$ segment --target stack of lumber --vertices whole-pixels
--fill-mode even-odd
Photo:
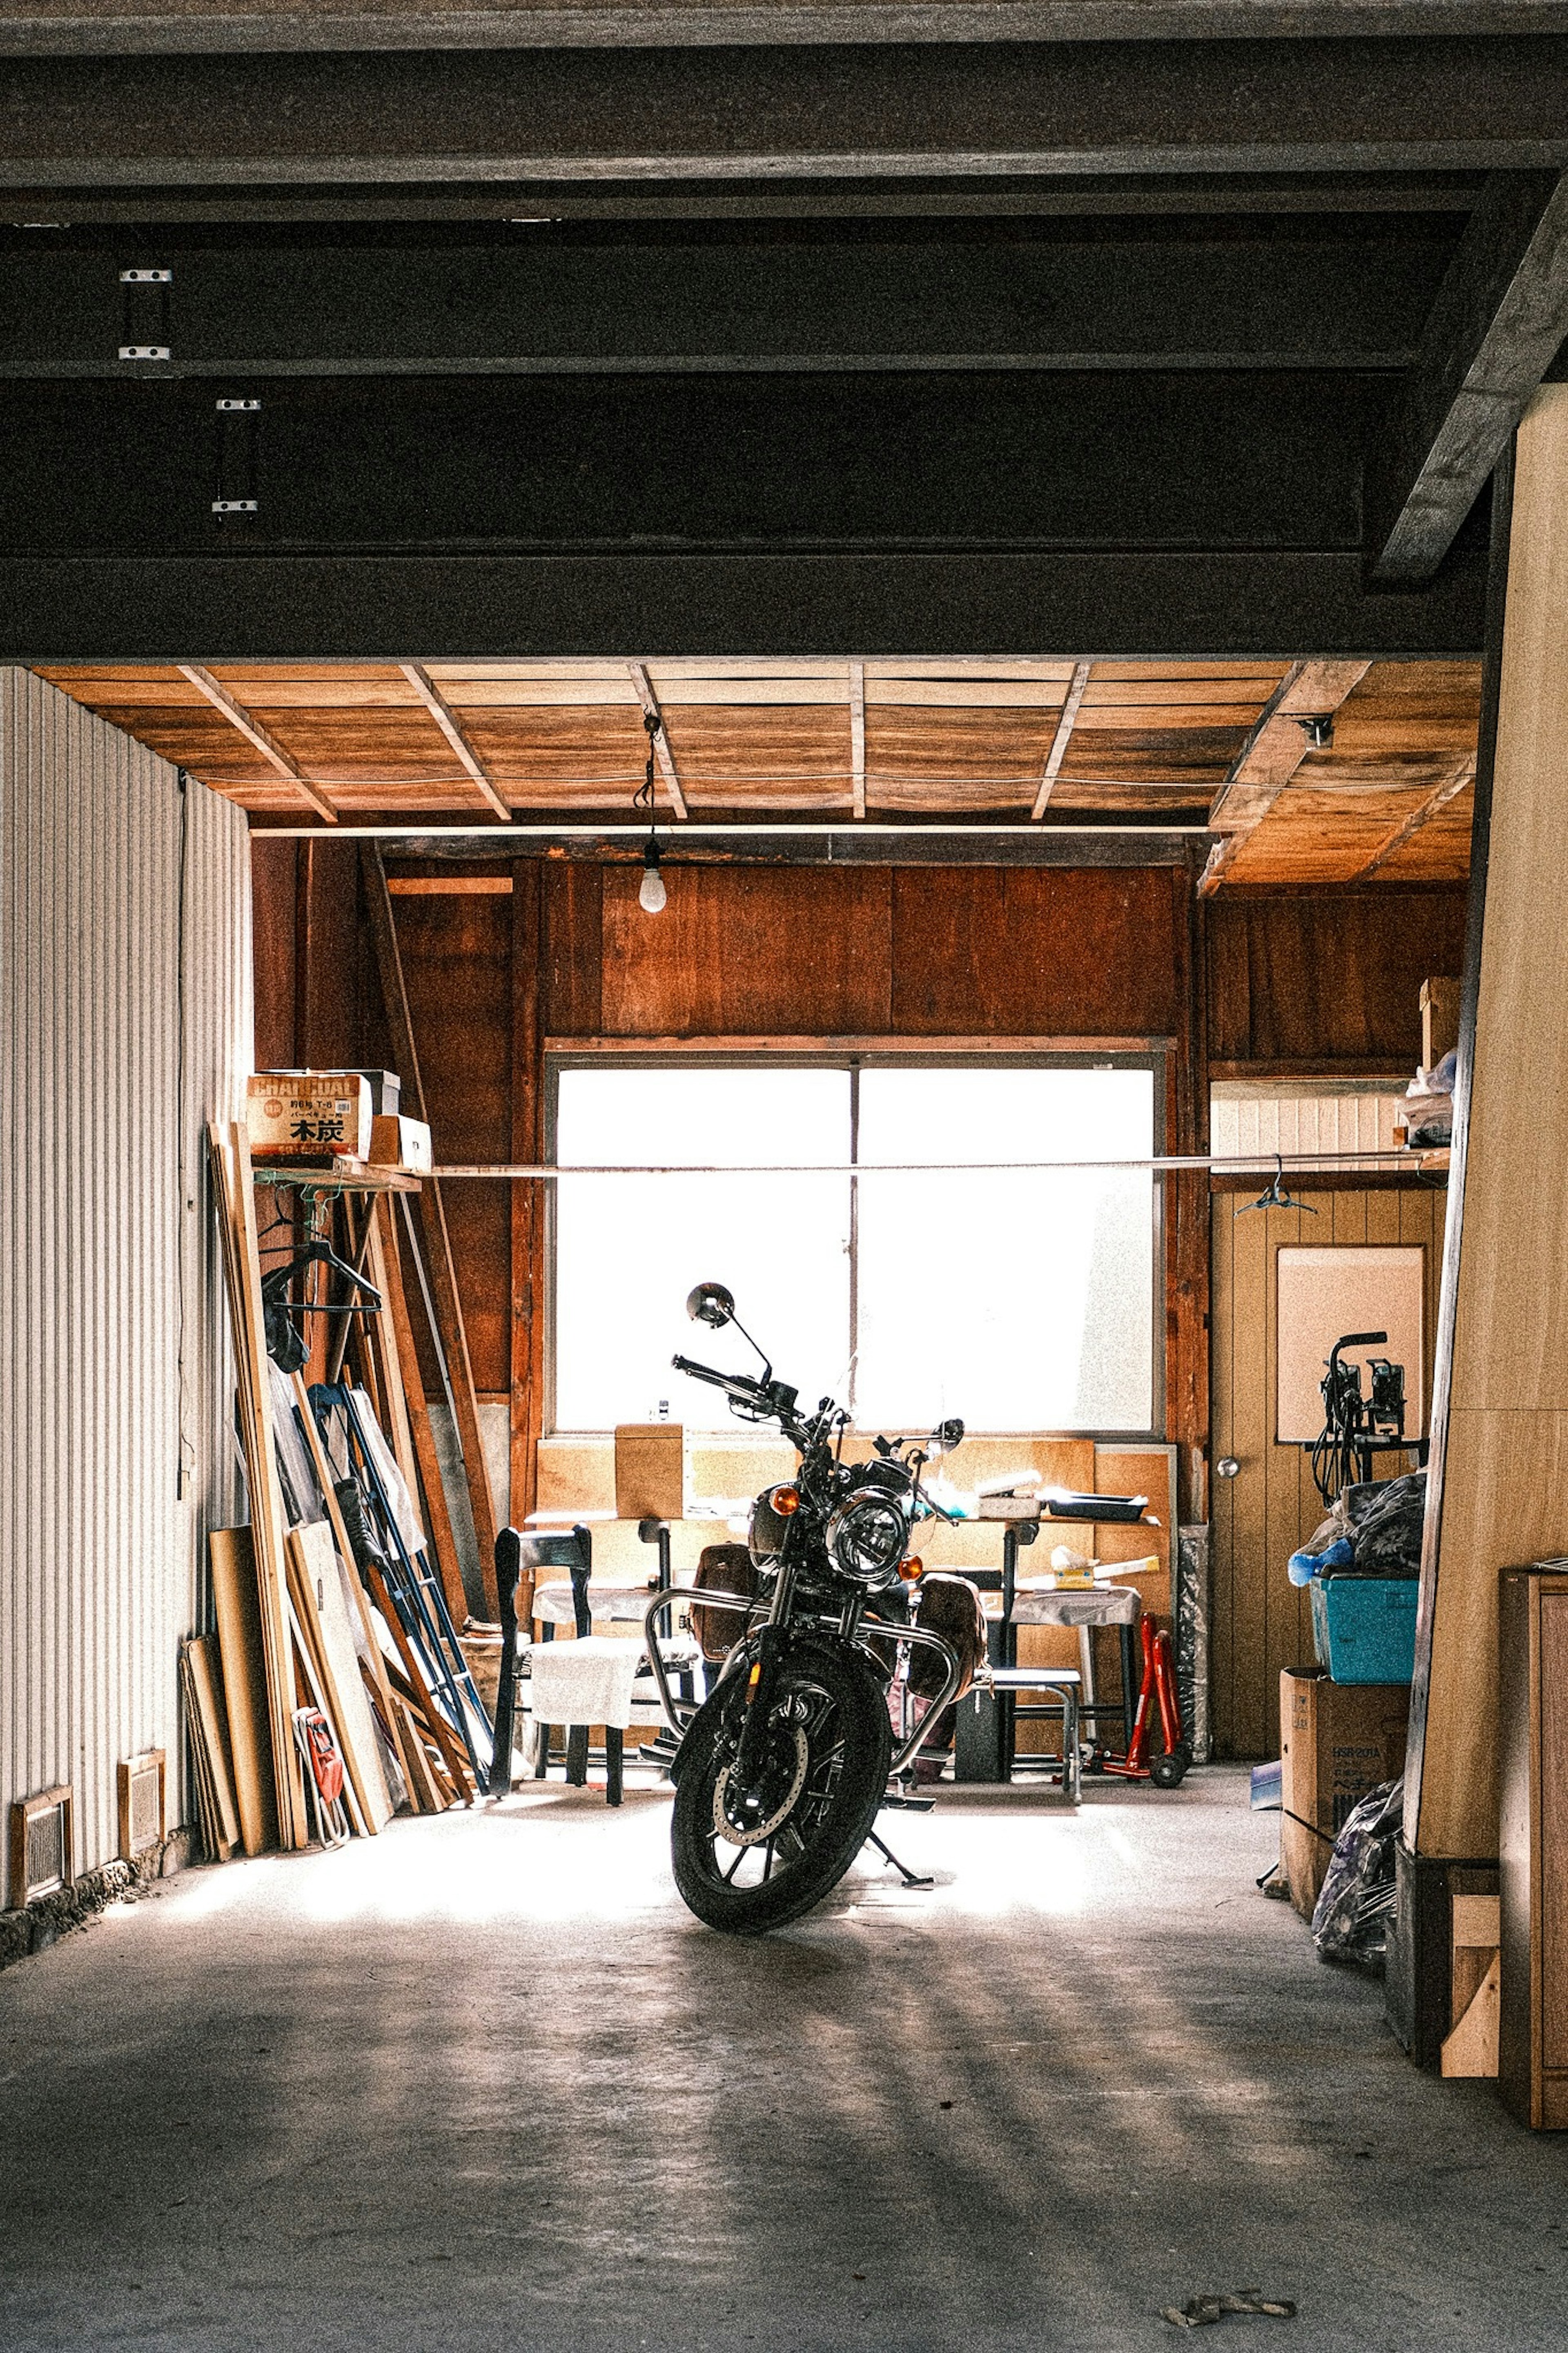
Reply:
[[[210,1139],[237,1371],[237,1417],[250,1507],[249,1526],[213,1532],[209,1543],[216,1631],[184,1645],[182,1660],[199,1823],[212,1858],[307,1846],[311,1825],[292,1719],[297,1707],[316,1707],[328,1720],[344,1763],[344,1806],[354,1834],[375,1835],[400,1804],[432,1812],[475,1799],[478,1775],[447,1719],[374,1567],[362,1580],[302,1373],[284,1377],[267,1357],[253,1171],[244,1127],[214,1128]],[[414,1355],[399,1280],[390,1272],[381,1200],[370,1198],[358,1246],[386,1305],[382,1315],[353,1316],[362,1383],[413,1495],[420,1474],[402,1375]],[[293,1484],[279,1477],[279,1436],[292,1449],[297,1421],[316,1490],[297,1519]]]

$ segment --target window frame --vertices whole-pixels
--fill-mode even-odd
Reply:
[[[571,1071],[793,1068],[840,1070],[851,1074],[850,1158],[858,1159],[858,1071],[873,1069],[1140,1070],[1151,1073],[1152,1095],[1152,1155],[1164,1154],[1170,1049],[1166,1043],[1057,1051],[999,1046],[994,1050],[943,1049],[940,1042],[822,1048],[723,1045],[658,1047],[629,1039],[611,1051],[563,1045],[547,1047],[543,1056],[543,1160],[556,1166],[560,1079]],[[1140,1430],[1075,1430],[1067,1435],[1128,1450],[1167,1442],[1165,1184],[1152,1172],[1151,1421]],[[613,1432],[561,1429],[556,1415],[557,1183],[545,1187],[543,1251],[543,1392],[540,1438],[592,1442]],[[858,1180],[849,1177],[849,1301],[851,1345],[858,1328]]]

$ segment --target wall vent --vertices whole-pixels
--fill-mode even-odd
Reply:
[[[11,1810],[10,1837],[9,1899],[12,1908],[20,1908],[35,1898],[53,1893],[74,1879],[72,1818],[72,1791],[63,1784],[14,1802]]]
[[[150,1749],[120,1763],[118,1769],[119,1818],[119,1853],[123,1860],[132,1862],[163,1842],[165,1833],[166,1755],[163,1749]]]

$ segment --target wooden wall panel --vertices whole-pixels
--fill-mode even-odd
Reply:
[[[321,1068],[375,1066],[373,1056],[378,1048],[379,989],[362,903],[357,842],[313,839],[301,843],[296,945],[296,1050],[303,1066]]]
[[[542,879],[540,1008],[542,1034],[564,1037],[592,1037],[603,1030],[603,887],[605,869],[595,863],[557,860],[545,861]]]
[[[666,871],[669,903],[657,919],[644,913],[637,902],[641,870],[621,866],[603,871],[603,1029],[610,1036],[846,1035],[889,1029],[889,905],[890,869],[881,868],[799,870],[745,866],[676,867]]]
[[[299,845],[293,840],[252,836],[250,846],[254,956],[255,1062],[258,1070],[295,1067],[296,913]]]
[[[1458,973],[1462,961],[1466,894],[1463,889],[1373,888],[1353,892],[1314,892],[1258,895],[1221,892],[1208,909],[1209,1048],[1216,1077],[1244,1071],[1414,1070],[1420,1053],[1419,985],[1428,974]]]
[[[1372,1190],[1336,1187],[1302,1195],[1302,1208],[1236,1214],[1245,1196],[1217,1191],[1211,1200],[1212,1256],[1211,1462],[1230,1454],[1242,1465],[1236,1479],[1214,1481],[1210,1495],[1214,1620],[1211,1646],[1215,1735],[1221,1756],[1263,1757],[1278,1755],[1279,1672],[1313,1658],[1309,1597],[1288,1582],[1286,1562],[1325,1515],[1302,1449],[1274,1443],[1277,1355],[1277,1258],[1281,1246],[1321,1247],[1374,1243],[1424,1247],[1426,1253],[1426,1378],[1430,1395],[1447,1194],[1440,1190],[1401,1186]],[[1393,1475],[1396,1458],[1387,1457],[1385,1475]]]
[[[910,1037],[951,1035],[1175,1036],[1185,1025],[1180,976],[1184,957],[1186,876],[1181,870],[900,869],[891,870],[892,950],[891,1031]]]
[[[510,896],[397,897],[393,903],[437,1162],[503,1165],[511,1157],[512,907]],[[443,1188],[476,1388],[481,1394],[508,1395],[511,1380],[511,1221],[509,1187],[467,1180]]]

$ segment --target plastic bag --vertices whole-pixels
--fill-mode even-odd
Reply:
[[[1321,1960],[1352,1962],[1381,1973],[1385,1957],[1387,1931],[1395,1903],[1394,1850],[1403,1818],[1403,1778],[1376,1788],[1357,1803],[1338,1836],[1312,1917],[1311,1935]]]
[[[1426,1493],[1426,1472],[1423,1469],[1391,1481],[1352,1486],[1344,1496],[1351,1525],[1352,1559],[1349,1573],[1379,1577],[1417,1576],[1420,1567]]]

